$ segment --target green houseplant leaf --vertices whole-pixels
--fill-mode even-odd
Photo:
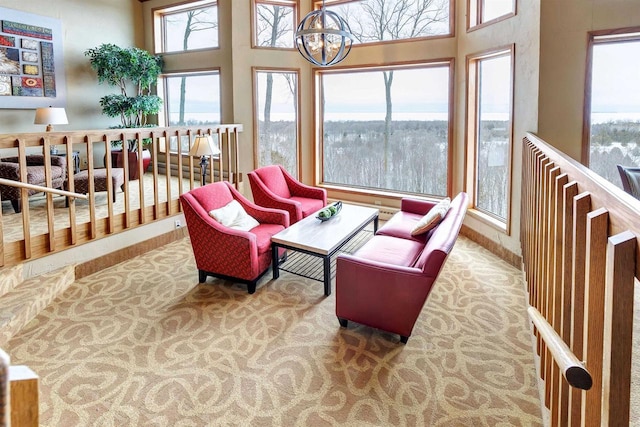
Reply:
[[[150,89],[156,82],[162,70],[162,62],[160,57],[152,55],[145,50],[133,47],[122,48],[113,44],[103,44],[98,47],[86,50],[85,55],[89,57],[92,68],[96,71],[99,82],[108,84],[119,88],[120,93],[107,95],[100,99],[104,114],[110,117],[119,117],[121,121],[121,126],[126,128],[147,126],[147,115],[159,113],[162,101],[158,96],[150,94]]]

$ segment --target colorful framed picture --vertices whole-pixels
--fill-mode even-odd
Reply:
[[[66,89],[62,48],[62,30],[60,20],[0,7],[0,108],[21,108],[30,109],[47,106],[64,107],[66,103]]]

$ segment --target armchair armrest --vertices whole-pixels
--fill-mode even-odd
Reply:
[[[284,226],[286,229],[290,224],[289,213],[285,210],[261,207],[247,202],[241,199],[236,199],[243,207],[248,214],[262,224],[276,224]]]

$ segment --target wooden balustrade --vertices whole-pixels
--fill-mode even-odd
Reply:
[[[27,183],[26,154],[44,154],[46,186],[52,187],[51,157],[50,150],[54,145],[60,154],[66,156],[68,191],[73,192],[76,156],[86,161],[82,168],[87,169],[88,195],[88,220],[79,221],[79,209],[73,198],[64,212],[54,207],[54,194],[47,192],[45,198],[46,220],[46,224],[36,224],[35,216],[31,211],[27,189],[23,189],[20,200],[22,211],[17,215],[21,215],[22,235],[19,239],[7,240],[3,217],[0,211],[0,266],[9,266],[40,257],[180,213],[179,195],[199,185],[199,160],[187,155],[198,134],[211,134],[222,152],[209,165],[208,183],[214,180],[227,180],[238,186],[241,175],[239,171],[239,136],[243,125],[230,124],[210,127],[169,127],[13,134],[0,135],[0,157],[19,156],[21,182]],[[124,195],[120,195],[120,190],[107,185],[106,215],[98,215],[94,186],[95,174],[98,169],[104,169],[109,183],[116,166],[113,162],[114,145],[118,140],[123,147],[122,159],[129,159],[129,144],[136,155],[133,162],[123,161],[117,166],[123,169],[125,184],[123,188]],[[119,210],[114,209],[113,194],[116,190],[124,202]],[[143,152],[147,148],[151,154],[150,164],[145,175]],[[131,179],[137,175],[144,179]]]
[[[525,276],[529,292],[530,316],[534,323],[540,375],[544,383],[544,405],[549,410],[551,426],[572,426],[629,425],[634,283],[640,276],[638,241],[640,234],[640,202],[530,133],[523,141],[521,224],[521,241]]]

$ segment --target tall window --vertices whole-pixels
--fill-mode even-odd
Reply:
[[[294,176],[298,177],[298,71],[254,70],[255,95],[257,118],[256,130],[258,137],[258,166],[277,164],[281,165]]]
[[[448,191],[451,98],[453,93],[451,77],[452,63],[441,62],[356,70],[318,70],[321,93],[317,108],[322,118],[322,175],[324,183],[385,191],[445,196]]]
[[[502,18],[513,16],[516,10],[516,0],[468,0],[468,28],[470,28],[494,21],[496,21]]]
[[[218,47],[218,13],[217,2],[209,2],[200,1],[160,10],[155,12],[156,24],[161,31],[156,33],[156,52],[161,53],[177,52]]]
[[[254,44],[258,47],[283,48],[294,48],[295,10],[296,2],[283,0],[255,0],[254,19],[255,23],[254,32]]]
[[[354,43],[371,43],[397,40],[422,38],[436,36],[448,35],[453,33],[453,20],[451,14],[452,2],[448,0],[355,0],[343,2],[326,2],[326,9],[335,11],[347,21],[355,38]],[[315,2],[316,7],[320,7],[323,2]]]
[[[590,168],[611,182],[621,187],[619,175],[616,165],[621,164],[625,166],[640,166],[640,28],[636,31],[624,34],[606,33],[594,33],[590,35],[591,68],[587,70],[587,97],[585,117],[585,137],[588,141],[588,163]]]
[[[214,125],[220,123],[220,83],[219,72],[210,72],[174,74],[164,76],[164,93],[165,121],[170,126],[193,125]]]
[[[468,139],[467,165],[474,165],[473,170],[468,172],[468,176],[473,176],[474,200],[475,208],[502,222],[507,223],[510,203],[510,172],[512,145],[513,58],[513,49],[468,57],[469,106],[467,135]]]

